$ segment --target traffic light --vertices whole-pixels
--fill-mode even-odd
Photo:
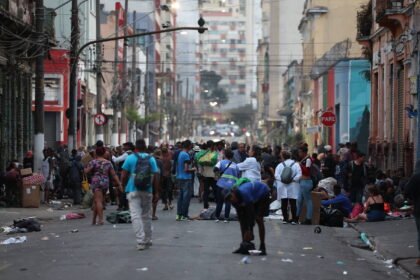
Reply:
[[[200,28],[198,31],[200,34],[204,33],[205,31],[204,27],[205,23],[205,21],[201,16],[199,20],[198,19],[198,24]]]

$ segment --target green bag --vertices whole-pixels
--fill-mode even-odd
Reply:
[[[107,215],[106,218],[107,221],[112,224],[123,223],[131,223],[131,215],[129,211],[122,211],[118,212],[112,212]]]
[[[216,165],[217,164],[218,156],[217,152],[206,151],[206,153],[201,156],[198,160],[198,164],[202,166],[210,166],[212,167]]]

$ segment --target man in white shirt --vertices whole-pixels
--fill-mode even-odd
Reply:
[[[281,202],[281,206],[283,217],[283,223],[286,224],[290,222],[291,224],[296,225],[298,221],[297,210],[297,200],[299,197],[300,190],[300,186],[299,181],[302,175],[302,172],[299,163],[295,162],[291,157],[290,152],[286,151],[282,151],[281,155],[283,162],[279,164],[276,168],[275,172],[275,176],[277,187],[277,199]],[[292,179],[290,183],[283,182],[282,173],[286,168],[290,168],[292,170],[291,179]],[[288,205],[290,204],[291,208],[292,220],[289,220]]]
[[[260,182],[261,180],[261,165],[258,161],[258,160],[261,156],[261,148],[255,145],[250,149],[250,150],[248,154],[250,156],[244,160],[246,161],[240,162],[242,163],[237,164],[238,168],[242,173],[242,178],[247,178],[253,182]]]

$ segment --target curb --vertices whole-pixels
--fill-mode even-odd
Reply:
[[[385,260],[388,259],[384,256],[383,252],[378,252],[377,247],[375,240],[375,239],[359,229],[356,225],[357,224],[348,223],[349,228],[351,228],[360,234],[365,233],[368,239],[372,246],[369,250],[377,254],[377,256]],[[416,259],[416,257],[410,258],[401,258],[397,257],[394,259],[392,259],[392,264],[394,265],[403,272],[407,274],[410,278],[417,279],[416,275],[412,272],[404,265],[399,264],[400,261],[402,261],[410,259]]]

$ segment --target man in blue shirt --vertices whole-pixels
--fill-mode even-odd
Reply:
[[[264,217],[269,215],[270,195],[270,189],[265,183],[256,181],[257,182],[251,182],[245,178],[241,178],[235,187],[233,187],[231,191],[226,194],[225,198],[230,201],[237,211],[238,219],[240,223],[242,238],[242,242],[239,249],[238,249],[232,253],[245,254],[249,254],[249,250],[255,249],[255,245],[250,241],[254,240],[253,229],[256,221],[259,230],[260,244],[260,255],[266,255],[265,238]]]
[[[342,194],[341,187],[340,185],[335,185],[333,188],[334,193],[335,197],[329,200],[325,200],[321,202],[322,206],[327,207],[331,206],[332,208],[337,209],[343,213],[344,217],[349,217],[350,214],[352,210],[352,205],[350,200],[346,195]]]
[[[195,173],[195,168],[191,168],[191,159],[189,153],[193,143],[189,140],[187,140],[182,143],[183,150],[179,153],[176,164],[176,175],[177,183],[179,190],[178,200],[177,205],[177,212],[176,221],[184,221],[188,220],[188,212],[191,198],[193,190],[193,184],[192,177],[194,171]]]
[[[142,138],[136,141],[136,151],[132,154],[128,156],[123,165],[122,168],[121,180],[127,194],[127,198],[129,202],[129,206],[131,215],[131,219],[136,236],[137,242],[137,250],[143,250],[152,245],[152,200],[156,198],[153,197],[153,189],[158,190],[159,186],[159,171],[155,159],[146,153],[147,147],[145,142]],[[152,174],[154,174],[149,183],[144,190],[138,190],[134,182],[136,175],[136,168],[139,158],[145,159],[145,158],[149,157],[150,170]]]

